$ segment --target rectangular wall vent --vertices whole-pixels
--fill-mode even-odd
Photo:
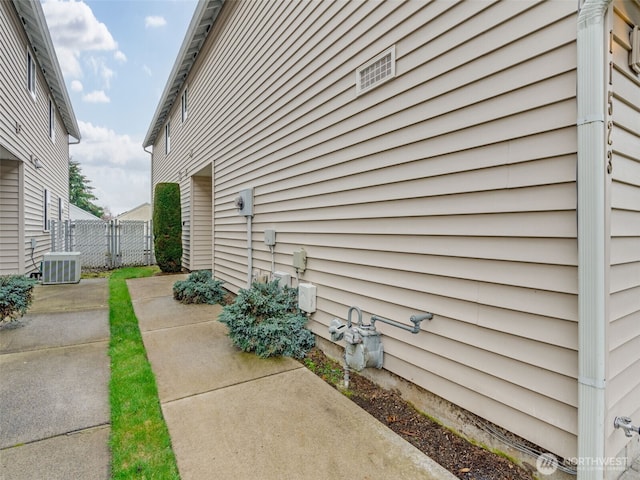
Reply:
[[[358,95],[372,89],[387,81],[395,76],[395,46],[392,46],[357,69],[356,74],[356,89]]]
[[[629,56],[629,66],[636,74],[640,75],[640,29],[637,25],[633,27],[630,35],[631,49]]]
[[[76,283],[80,282],[81,271],[80,252],[52,252],[44,255],[42,263],[42,284],[46,285],[51,284]]]

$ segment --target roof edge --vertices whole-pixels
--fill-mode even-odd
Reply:
[[[197,5],[180,49],[168,78],[164,89],[153,116],[142,146],[146,148],[154,144],[161,127],[174,104],[177,94],[181,89],[212,27],[215,23],[225,0],[200,0]],[[205,35],[201,38],[197,37],[198,30],[207,25]],[[195,53],[189,52],[195,49]],[[181,74],[186,69],[185,73]]]
[[[57,106],[68,134],[79,141],[81,137],[77,121],[66,87],[44,13],[40,1],[13,0],[14,7],[20,18],[32,49],[47,83],[53,99]],[[51,75],[43,68],[44,63],[50,65],[53,71]],[[26,14],[34,19],[35,25],[31,25],[24,16]],[[35,43],[41,43],[44,49],[37,49]]]

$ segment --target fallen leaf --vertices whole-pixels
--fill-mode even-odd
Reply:
[[[400,433],[406,435],[415,437],[419,435],[416,433],[404,430],[400,430]]]
[[[386,419],[388,423],[393,423],[398,421],[398,417],[394,415],[388,415]]]
[[[467,467],[461,469],[460,468],[459,473],[466,473],[470,472],[471,469]]]

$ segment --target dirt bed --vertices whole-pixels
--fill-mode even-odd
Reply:
[[[344,393],[363,409],[459,478],[465,480],[533,480],[532,474],[524,469],[515,465],[507,459],[470,443],[461,437],[417,411],[396,392],[384,389],[362,376],[352,373],[348,391]],[[314,348],[303,361],[307,367],[334,387],[342,381],[343,372],[341,366],[329,359],[319,349]]]

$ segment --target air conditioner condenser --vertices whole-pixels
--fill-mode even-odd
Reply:
[[[45,254],[42,263],[42,285],[73,283],[80,283],[81,271],[80,252],[50,252]]]

